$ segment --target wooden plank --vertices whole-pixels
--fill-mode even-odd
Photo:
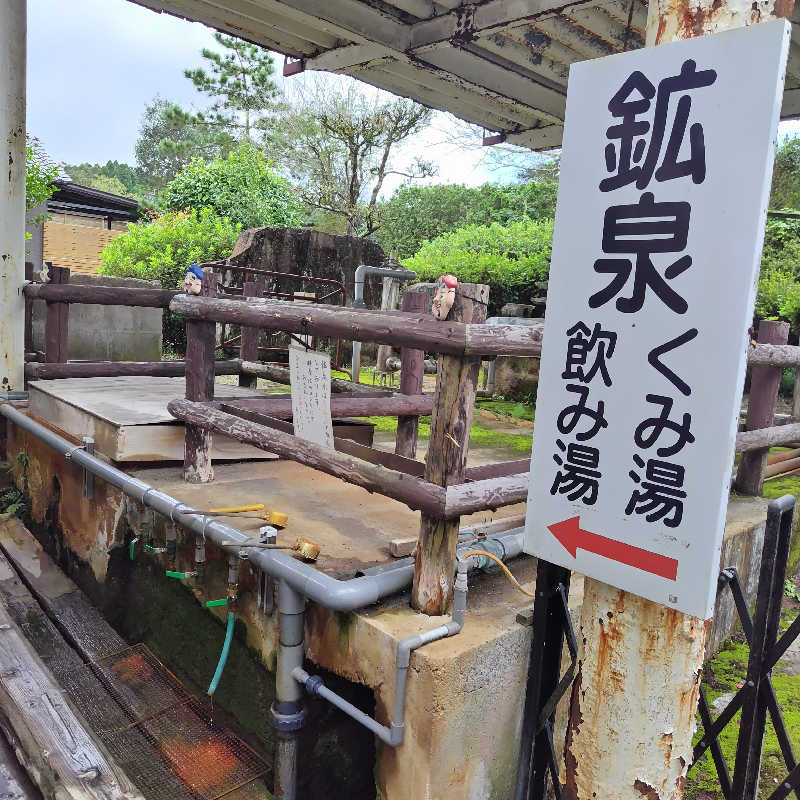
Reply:
[[[424,373],[424,350],[413,348],[401,348],[401,363],[400,392],[411,395],[422,393]],[[418,438],[418,416],[404,415],[398,417],[398,421],[395,450],[396,454],[409,458],[415,458]],[[403,295],[402,308],[404,312],[421,314],[427,310],[428,296],[426,292],[414,292],[408,291]]]
[[[73,711],[54,679],[29,644],[5,608],[0,605],[0,705],[5,729],[17,740],[26,770],[37,777],[37,783],[46,798],[56,800],[101,800],[143,798],[126,779],[122,782],[118,773]],[[0,568],[10,569],[7,563]]]
[[[187,342],[186,353],[186,399],[193,401],[210,401],[214,399],[214,370],[213,366],[216,341],[216,325],[210,321],[194,319],[187,321],[186,327]],[[183,472],[184,480],[189,483],[208,483],[214,480],[211,451],[212,447],[212,435],[209,430],[186,424],[184,431],[184,465]],[[201,295],[204,299],[213,299],[217,290],[217,277],[212,268],[205,268],[203,272]]]
[[[439,357],[436,400],[433,410],[430,440],[426,460],[425,480],[441,487],[464,483],[470,432],[476,396],[481,357],[462,357],[446,354]],[[432,615],[447,614],[452,604],[456,549],[458,540],[459,518],[446,519],[443,513],[435,514],[423,513],[420,522],[419,543],[414,552],[415,565],[411,602],[416,610]],[[457,323],[482,323],[486,318],[489,290],[487,285],[459,283],[450,316]]]
[[[149,362],[118,361],[110,362],[71,362],[54,364],[42,363],[30,363],[25,366],[25,377],[35,380],[44,380],[99,377],[181,377],[185,376],[186,362],[179,360],[173,361]],[[239,360],[230,360],[215,360],[214,367],[216,375],[239,375]]]
[[[466,469],[465,476],[465,481],[476,481],[498,477],[504,477],[529,472],[530,464],[530,458],[522,459],[479,466]]]
[[[774,417],[778,392],[782,375],[782,366],[754,366],[751,371],[751,380],[746,429],[752,431],[771,426]],[[735,480],[736,489],[743,494],[759,496],[763,487],[763,472],[766,465],[767,448],[746,451],[739,462]],[[758,338],[759,344],[784,345],[788,339],[789,327],[788,323],[764,320],[759,324]]]

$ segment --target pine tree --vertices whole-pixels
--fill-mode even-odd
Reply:
[[[254,131],[269,125],[269,117],[277,108],[278,87],[271,78],[274,73],[274,62],[268,51],[261,47],[217,32],[213,35],[219,45],[225,50],[221,53],[205,48],[201,52],[202,56],[208,63],[208,72],[201,68],[184,71],[185,76],[192,81],[197,89],[215,100],[214,104],[207,110],[196,115],[197,120],[212,125],[216,124],[229,130],[236,129],[241,130],[243,139],[252,143]]]

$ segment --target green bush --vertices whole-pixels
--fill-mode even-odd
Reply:
[[[443,235],[426,244],[411,258],[403,262],[406,267],[417,272],[420,280],[431,281],[444,273],[451,273],[463,282],[484,283],[490,286],[489,314],[494,316],[506,302],[528,303],[537,292],[533,284],[547,279],[550,262],[553,228],[553,220],[535,221],[527,218],[504,226],[496,223],[486,226],[471,225]]]
[[[188,265],[227,258],[230,254],[241,230],[241,226],[219,217],[210,208],[198,212],[190,211],[164,214],[154,221],[128,225],[128,232],[115,238],[103,251],[101,274],[112,276],[159,280],[164,288],[179,288]],[[163,319],[164,345],[181,353],[185,351],[185,333],[182,321],[165,309]]]
[[[509,185],[484,184],[478,187],[468,187],[456,184],[442,184],[426,186],[402,185],[390,199],[379,206],[380,227],[373,236],[387,253],[395,248],[400,258],[411,257],[426,242],[443,234],[470,225],[489,225],[494,222],[504,225],[527,218],[536,219],[553,218],[555,209],[557,184],[553,182],[529,182]]]
[[[226,217],[244,229],[265,226],[295,226],[302,223],[302,209],[288,182],[271,170],[262,153],[249,145],[244,144],[224,157],[217,157],[209,161],[194,157],[166,187],[159,199],[164,209],[170,211],[210,208],[220,217]]]

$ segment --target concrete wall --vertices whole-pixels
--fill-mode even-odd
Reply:
[[[44,202],[26,213],[26,233],[30,234],[31,238],[26,241],[26,252],[25,261],[33,263],[35,271],[40,269],[43,261],[43,226],[41,220],[37,222],[37,218],[45,219],[47,215],[47,202]]]
[[[72,304],[69,313],[69,329],[68,358],[74,360],[127,361],[160,361],[162,348],[162,309],[119,306],[87,305]],[[72,275],[69,283],[87,285],[160,288],[160,282],[116,277],[81,275]],[[34,350],[44,350],[45,301],[34,301],[32,314]]]

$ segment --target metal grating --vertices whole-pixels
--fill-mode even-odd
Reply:
[[[180,681],[141,643],[94,662],[85,667],[59,676],[63,690],[115,760],[148,800],[265,800],[272,797],[262,779],[270,770],[266,762],[239,737],[215,724],[202,702],[187,692]],[[100,703],[97,690],[91,687],[98,678],[108,693]]]

